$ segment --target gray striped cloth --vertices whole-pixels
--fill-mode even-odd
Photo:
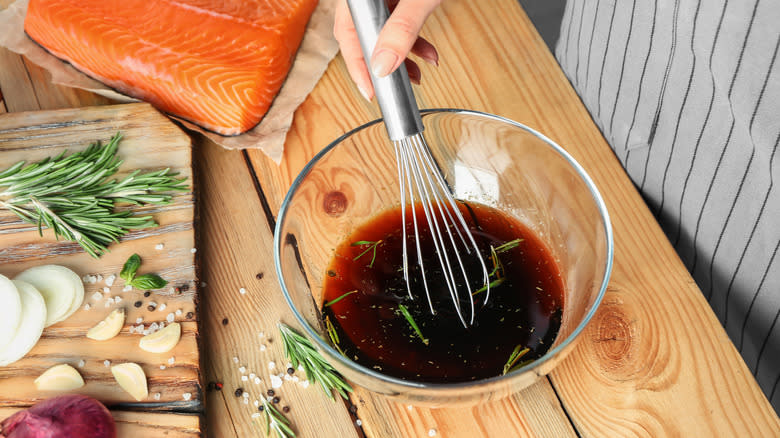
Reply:
[[[687,267],[776,411],[780,411],[780,273],[780,189],[773,182],[780,177],[780,159],[776,158],[780,136],[780,2],[774,0],[568,0],[555,54],[562,68]]]

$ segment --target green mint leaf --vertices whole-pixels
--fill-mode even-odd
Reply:
[[[131,283],[137,271],[140,266],[141,260],[137,254],[133,254],[125,263],[120,273],[120,277],[127,283]]]
[[[130,283],[131,286],[137,289],[145,290],[158,289],[162,288],[169,283],[156,274],[145,274],[134,278]]]

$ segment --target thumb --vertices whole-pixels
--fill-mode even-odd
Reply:
[[[384,77],[396,70],[407,56],[418,37],[420,31],[426,19],[439,4],[441,0],[401,0],[392,13],[379,34],[371,60],[371,67],[373,74],[377,77]]]

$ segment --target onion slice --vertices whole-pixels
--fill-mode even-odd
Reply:
[[[17,290],[11,280],[0,274],[0,353],[8,345],[14,336],[20,323],[21,317],[21,299]]]
[[[55,265],[43,265],[28,269],[17,275],[16,279],[32,284],[41,294],[46,304],[47,312],[45,327],[49,326],[64,320],[76,311],[82,303],[84,298],[84,288],[81,278],[73,271],[63,266]]]
[[[47,310],[45,302],[42,296],[37,289],[28,283],[18,280],[13,280],[13,284],[18,291],[19,296],[21,300],[21,321],[15,335],[11,341],[0,353],[0,366],[4,366],[14,362],[20,359],[30,351],[37,342],[43,331]]]

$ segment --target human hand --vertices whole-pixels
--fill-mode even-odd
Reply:
[[[432,65],[438,65],[438,53],[432,44],[418,35],[426,19],[442,0],[388,0],[391,15],[380,32],[370,63],[375,76],[383,77],[395,71],[404,60],[411,81],[419,85],[421,73],[417,64],[406,57],[411,52]],[[339,44],[349,73],[361,93],[368,100],[372,99],[374,92],[369,73],[365,63],[356,31],[346,1],[340,0],[335,13],[334,34]]]

